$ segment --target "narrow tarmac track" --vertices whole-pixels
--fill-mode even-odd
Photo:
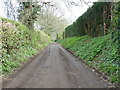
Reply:
[[[73,55],[66,50],[60,45],[58,43],[54,43],[50,45],[44,50],[29,64],[23,69],[16,74],[15,76],[4,82],[3,80],[3,88],[103,88],[107,87],[108,83],[104,81],[94,72],[93,72],[88,68],[80,61]]]

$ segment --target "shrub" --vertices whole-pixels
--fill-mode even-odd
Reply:
[[[0,41],[3,43],[0,43],[2,52],[2,56],[0,61],[2,62],[2,74],[7,74],[7,73],[12,71],[13,70],[17,67],[20,66],[20,62],[25,61],[26,61],[27,57],[30,57],[36,54],[38,50],[42,48],[46,45],[50,43],[50,41],[51,41],[49,36],[43,32],[41,31],[36,30],[32,31],[30,30],[25,26],[18,22],[15,22],[15,21],[0,17],[0,22],[1,22],[0,24],[2,28],[0,28],[0,34],[1,38]]]

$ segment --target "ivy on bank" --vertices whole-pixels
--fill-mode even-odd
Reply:
[[[18,22],[15,22],[15,21],[0,17],[0,26],[1,24],[0,32],[1,40],[0,40],[2,43],[0,44],[1,46],[2,56],[0,60],[2,67],[1,75],[2,74],[7,74],[13,70],[17,67],[21,65],[21,62],[26,61],[28,57],[30,57],[36,54],[38,50],[42,49],[44,47],[50,43],[50,41],[51,41],[49,36],[44,33],[45,32],[35,30],[33,31],[30,30],[25,26]]]
[[[119,70],[120,70],[119,63],[118,44],[117,43],[119,42],[115,41],[113,44],[111,38],[110,39],[111,35],[112,34],[108,34],[108,35],[102,37],[101,35],[101,37],[91,38],[90,36],[74,37],[64,39],[60,41],[59,41],[64,47],[69,49],[73,51],[74,52],[76,56],[80,57],[82,60],[86,62],[86,64],[87,64],[92,67],[95,68],[106,75],[109,76],[109,81],[111,81],[113,83],[120,83],[120,79]]]

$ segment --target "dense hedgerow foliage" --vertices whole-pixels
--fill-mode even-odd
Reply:
[[[34,30],[35,31],[30,30],[25,26],[18,22],[13,21],[8,19],[2,18],[0,17],[1,26],[0,31],[1,40],[0,40],[2,43],[0,44],[1,46],[2,56],[0,60],[2,63],[2,73],[5,74],[11,71],[12,69],[13,71],[16,67],[20,66],[20,62],[24,61],[28,58],[26,57],[30,57],[37,53],[38,50],[43,48],[46,45],[50,43],[50,39],[49,36],[48,36],[44,33],[43,32]]]
[[[96,68],[97,70],[102,72],[108,76],[110,77],[108,78],[112,83],[116,83],[116,84],[120,83],[120,42],[120,2],[116,3],[96,2],[92,7],[87,10],[87,12],[86,12],[76,20],[77,21],[67,27],[66,28],[63,37],[64,39],[59,42],[65,47],[73,51],[74,51],[75,55],[80,57],[83,60],[90,66]],[[76,36],[83,36],[81,37],[74,37]],[[67,37],[72,37],[70,38]],[[93,37],[95,38],[92,38]]]
[[[119,77],[120,78],[119,72],[120,68],[119,65],[118,61],[119,63],[118,48],[117,50],[118,46],[118,42],[116,41],[115,40],[113,44],[113,42],[110,38],[111,35],[109,33],[108,35],[101,37],[92,38],[88,36],[76,37],[67,38],[60,41],[60,42],[64,47],[69,49],[73,51],[74,52],[76,56],[78,56],[88,64],[88,65],[93,67],[100,71],[109,76],[109,80],[114,83],[119,83],[120,81]]]
[[[109,2],[95,2],[93,6],[91,7],[81,16],[72,24],[67,27],[66,27],[65,31],[64,35],[65,33],[65,37],[69,37],[78,36],[88,35],[94,37],[98,36],[102,36],[108,33],[109,33],[109,26],[111,26],[111,3]]]

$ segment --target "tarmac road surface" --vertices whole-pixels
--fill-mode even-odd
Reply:
[[[107,87],[108,83],[102,80],[96,73],[91,71],[90,68],[86,67],[85,66],[84,64],[73,55],[62,47],[60,44],[56,43],[52,43],[35,58],[33,59],[31,63],[30,63],[26,66],[13,77],[12,77],[8,80],[4,82],[3,83],[3,88],[103,88]]]

